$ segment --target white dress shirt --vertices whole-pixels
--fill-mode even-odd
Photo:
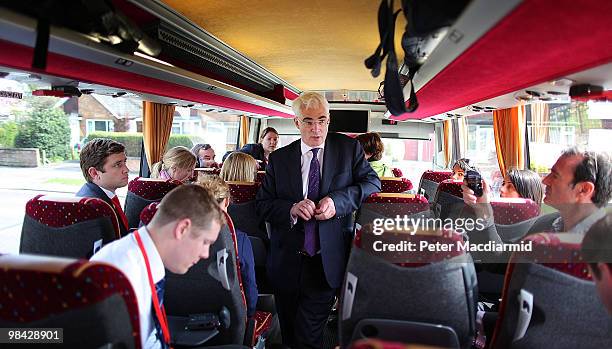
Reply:
[[[140,333],[143,348],[161,348],[161,344],[156,335],[155,326],[153,320],[151,288],[149,284],[147,271],[143,256],[133,233],[128,235],[105,246],[91,258],[91,261],[105,262],[114,266],[123,272],[130,282],[134,290],[138,303],[138,307],[140,326]],[[153,281],[155,284],[165,277],[164,265],[155,245],[148,232],[145,225],[138,230],[150,264]]]

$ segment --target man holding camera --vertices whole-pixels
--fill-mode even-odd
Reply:
[[[543,184],[546,185],[544,203],[555,208],[559,211],[532,219],[524,228],[526,230],[524,236],[540,232],[564,232],[584,235],[591,226],[605,215],[604,209],[612,195],[612,164],[609,156],[603,153],[579,150],[574,147],[564,151],[551,169],[551,173],[543,179]],[[476,231],[469,237],[479,242],[494,241],[501,244],[502,240],[493,221],[493,213],[489,201],[489,188],[483,180],[483,195],[477,196],[466,184],[462,185],[464,202],[468,205],[473,207],[477,217],[484,218],[487,223],[482,231]]]

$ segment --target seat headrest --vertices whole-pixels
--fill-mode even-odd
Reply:
[[[102,301],[113,295],[120,295],[124,300],[130,316],[135,343],[140,343],[138,307],[136,297],[129,280],[116,268],[108,264],[63,258],[22,254],[20,255],[0,255],[0,278],[3,286],[0,290],[0,318],[7,321],[23,323],[36,321],[74,309],[82,308]]]
[[[128,187],[128,191],[141,197],[148,200],[160,200],[169,192],[173,189],[182,184],[181,182],[173,180],[152,179],[148,178],[138,177],[129,182]]]
[[[505,225],[514,224],[536,217],[540,214],[540,205],[529,199],[521,198],[496,198],[490,202],[494,213],[495,223]]]
[[[385,193],[401,193],[412,189],[413,187],[412,183],[409,179],[405,178],[389,177],[380,177],[381,185],[381,191]]]
[[[59,228],[69,226],[77,223],[104,217],[108,217],[112,223],[117,237],[120,236],[119,224],[115,213],[112,207],[105,201],[97,198],[77,197],[56,197],[39,195],[29,200],[26,204],[26,214],[40,223],[50,227]]]
[[[148,225],[151,221],[153,217],[157,210],[157,205],[158,207],[159,203],[155,202],[148,205],[141,211],[140,216],[140,220],[144,225]]]
[[[463,182],[461,181],[457,181],[450,179],[448,179],[441,182],[440,183],[438,187],[438,191],[440,192],[444,192],[461,198],[462,196],[462,191],[461,186]]]
[[[532,242],[533,249],[530,253],[526,251],[514,253],[512,259],[513,262],[530,262],[537,263],[575,277],[591,281],[591,277],[588,271],[587,264],[582,257],[581,250],[582,234],[564,233],[538,233],[526,237],[523,241]]]
[[[239,204],[254,200],[261,183],[257,182],[234,182],[230,181],[226,183],[229,185],[231,201],[234,204]]]
[[[410,215],[429,210],[429,205],[427,199],[421,195],[398,193],[374,193],[365,200],[362,208],[379,213],[385,217],[394,217],[397,215]]]
[[[452,171],[434,171],[428,170],[423,173],[421,178],[423,179],[421,180],[427,180],[439,183],[452,177]]]
[[[370,223],[357,229],[354,241],[355,247],[384,259],[396,265],[404,267],[417,267],[433,263],[445,261],[456,257],[465,255],[467,253],[462,249],[458,248],[458,243],[464,241],[461,235],[451,230],[417,230],[416,232],[396,231],[386,231],[382,234],[377,235],[373,233],[373,227]],[[393,245],[395,250],[382,251],[383,247],[383,243],[389,246]],[[406,250],[406,246],[411,243],[415,245],[412,250]],[[398,247],[404,250],[397,250]]]

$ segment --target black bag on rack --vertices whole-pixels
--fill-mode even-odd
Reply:
[[[417,109],[418,103],[412,80],[415,74],[431,52],[444,36],[447,30],[456,20],[468,4],[470,0],[402,0],[402,8],[407,21],[406,29],[402,39],[402,46],[405,52],[404,64],[408,71],[408,75],[401,79],[394,47],[394,32],[396,18],[402,10],[393,12],[394,0],[382,0],[378,12],[378,26],[381,41],[374,54],[365,60],[366,67],[371,70],[372,75],[376,77],[380,74],[381,62],[387,57],[384,85],[384,97],[386,105],[391,114],[396,115],[413,112]],[[404,85],[409,82],[411,86],[408,108],[406,108],[403,92]]]

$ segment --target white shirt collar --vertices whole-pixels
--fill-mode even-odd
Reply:
[[[305,144],[303,140],[301,140],[301,154],[303,155],[310,151],[310,150],[314,148],[318,148],[321,149],[320,152],[324,149],[325,143],[325,142],[319,146],[315,147],[307,146],[309,145]]]
[[[140,236],[148,258],[150,264],[153,281],[155,284],[165,277],[165,270],[163,262],[153,241],[145,225],[138,230]]]
[[[100,186],[98,187],[111,199],[113,199],[116,195],[115,193]]]

